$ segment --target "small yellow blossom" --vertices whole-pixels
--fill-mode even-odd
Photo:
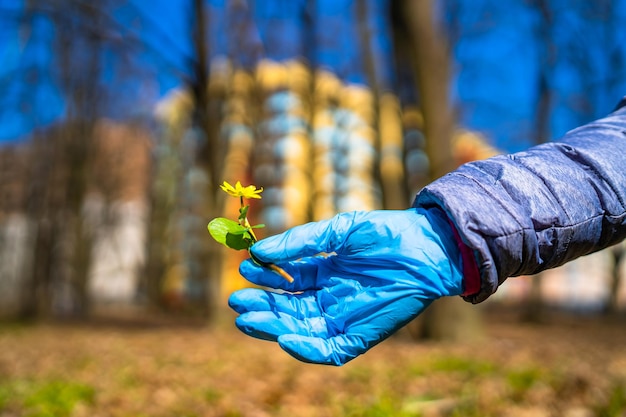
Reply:
[[[245,187],[241,185],[240,181],[237,181],[234,187],[225,180],[221,186],[220,184],[221,189],[230,195],[234,197],[252,198],[257,199],[262,199],[260,194],[263,190],[263,186],[258,190],[255,185],[250,185]]]

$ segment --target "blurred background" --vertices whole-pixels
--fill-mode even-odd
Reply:
[[[101,306],[142,306],[209,316],[231,290],[243,285],[236,268],[241,258],[218,248],[207,235],[206,222],[217,215],[236,216],[236,207],[220,195],[218,184],[225,180],[264,187],[263,200],[251,210],[269,235],[303,222],[327,218],[340,211],[408,207],[419,188],[463,162],[503,152],[516,152],[541,142],[557,139],[570,129],[609,113],[626,90],[626,4],[620,1],[566,2],[558,0],[510,1],[435,0],[419,2],[383,0],[156,1],[4,0],[0,1],[0,313],[6,317],[83,317]],[[570,265],[546,283],[539,298],[581,309],[616,308],[623,298],[614,264],[621,252],[616,250],[594,258],[593,266]],[[535,292],[530,280],[517,280],[498,296],[520,300]]]
[[[238,202],[218,190],[223,180],[264,187],[263,200],[252,202],[253,223],[265,223],[259,238],[308,221],[328,218],[341,211],[407,208],[421,187],[465,162],[525,148],[558,138],[571,129],[609,113],[626,92],[626,2],[617,0],[579,1],[549,0],[157,0],[0,0],[0,318],[50,320],[108,317],[186,317],[212,324],[233,317],[224,308],[229,292],[247,285],[236,270],[244,255],[224,249],[210,238],[205,225],[216,216],[237,217]],[[578,321],[624,310],[626,287],[619,282],[625,268],[620,245],[537,276],[511,279],[485,304],[519,308],[524,318],[540,322],[547,308],[572,314]],[[448,300],[449,305],[408,330],[410,340],[429,335],[445,339],[481,333],[481,323],[494,321],[486,311]],[[5,382],[0,376],[0,413],[25,407],[29,395],[76,396],[81,403],[92,404],[96,382],[77,376],[82,384]],[[84,340],[65,328],[58,333],[40,327],[34,335],[11,331],[1,340],[0,375],[23,375],[10,364],[25,347],[36,345],[35,336],[52,343],[51,354],[67,348],[52,335],[74,341],[76,348],[99,349],[92,332]],[[283,397],[267,387],[261,405],[236,406],[236,400],[217,389],[204,387],[199,401],[215,411],[147,413],[151,415],[264,415],[279,410]],[[159,336],[142,342],[135,333],[121,333],[101,345],[118,347],[123,361],[113,366],[122,387],[142,387],[170,406],[179,393],[147,386],[139,371],[123,371],[134,360],[122,354],[125,340],[133,340],[132,351],[164,342]],[[586,403],[587,409],[621,412],[626,405],[625,380],[606,382],[608,397]],[[516,384],[528,389],[542,375],[539,367],[498,375],[513,384],[505,402],[520,402]],[[493,363],[454,361],[466,382],[493,373]],[[250,370],[264,374],[276,366],[285,372],[278,383],[290,387],[298,365],[270,362]],[[326,410],[327,415],[386,415],[388,396],[373,397],[379,414],[343,408]],[[372,368],[352,367],[341,386],[374,380]],[[569,376],[550,388],[567,398],[580,387]],[[199,342],[197,333],[181,331],[193,343],[243,341],[219,333]],[[425,372],[450,371],[444,361],[414,365]],[[420,415],[413,405],[433,398],[408,399],[408,415]],[[79,365],[82,370],[94,368],[95,353]],[[47,367],[31,351],[36,373]],[[184,355],[193,365],[210,359]],[[185,348],[168,336],[166,347]],[[227,379],[231,368],[213,374]],[[27,415],[64,415],[61,407],[52,413]],[[581,377],[586,390],[595,381]],[[77,365],[60,361],[60,368]]]
[[[230,291],[245,284],[236,272],[241,256],[225,252],[207,236],[206,222],[219,215],[235,218],[237,202],[224,199],[218,185],[224,180],[265,187],[263,198],[250,212],[266,226],[261,235],[270,235],[306,221],[328,218],[340,211],[408,207],[419,188],[463,162],[558,139],[568,130],[609,113],[626,90],[626,4],[620,1],[568,2],[557,0],[455,0],[409,1],[379,0],[157,1],[3,0],[0,6],[0,315],[7,317],[85,317],[101,308],[140,307],[211,317]],[[616,250],[564,268],[540,288],[529,279],[512,280],[497,297],[519,300],[529,297],[586,311],[615,310],[624,298],[614,266],[622,251]]]

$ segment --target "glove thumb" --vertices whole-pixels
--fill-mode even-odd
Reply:
[[[263,239],[254,244],[251,248],[252,255],[265,263],[279,263],[316,255],[324,252],[328,253],[335,251],[341,243],[341,236],[345,236],[353,223],[356,213],[341,213],[331,219],[314,222],[294,227],[280,234]]]

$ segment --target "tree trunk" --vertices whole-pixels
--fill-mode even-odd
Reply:
[[[434,8],[435,4],[432,0],[415,1],[411,0],[404,0],[401,6],[410,40],[413,46],[414,54],[413,58],[415,75],[420,99],[420,104],[424,119],[424,132],[426,139],[426,150],[430,163],[430,176],[433,181],[456,168],[452,154],[451,139],[455,122],[449,100],[450,65],[449,46],[442,28],[438,26]],[[479,309],[457,297],[445,297],[434,302],[422,316],[421,329],[419,333],[423,336],[440,339],[455,340],[478,336],[482,333]],[[413,329],[412,334],[419,334]],[[419,322],[413,326],[420,326]]]
[[[621,274],[620,269],[624,255],[625,247],[623,243],[615,246],[608,251],[612,255],[613,263],[611,270],[611,278],[609,288],[609,295],[604,310],[605,314],[609,315],[617,313],[619,308],[619,301],[618,296],[621,283]]]

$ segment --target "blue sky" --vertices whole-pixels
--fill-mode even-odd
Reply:
[[[552,0],[547,2],[548,16],[525,0],[441,0],[442,16],[452,35],[452,52],[455,62],[452,96],[462,125],[485,132],[496,146],[507,151],[516,151],[533,144],[541,86],[549,91],[549,137],[556,138],[575,126],[606,114],[626,92],[626,31],[621,29],[626,18],[626,1],[602,0],[596,2]],[[226,10],[226,0],[206,0],[210,11],[209,34],[211,55],[229,56],[239,65],[250,67],[262,57],[280,60],[298,56],[334,72],[347,82],[368,83],[356,22],[358,15],[353,0],[249,0],[246,8],[235,12]],[[104,97],[103,115],[116,118],[144,117],[150,114],[153,104],[171,89],[183,85],[189,76],[194,54],[189,31],[192,14],[191,1],[120,1],[106,12],[109,23],[99,58],[101,63],[101,74],[95,87]],[[23,0],[3,0],[0,4],[0,115],[0,142],[13,142],[25,138],[34,129],[48,125],[66,116],[68,110],[59,79],[58,57],[54,53],[58,30],[45,12],[24,20]],[[388,13],[389,0],[367,0],[367,28],[371,36],[379,84],[397,87],[397,70],[394,66]],[[74,71],[85,71],[83,63],[73,62]],[[80,40],[76,40],[74,47],[80,48]]]
[[[189,60],[193,55],[187,31],[188,10],[181,3],[162,0],[150,1],[150,9],[146,8],[147,2],[129,1],[110,11],[110,18],[116,21],[104,35],[106,39],[100,52],[101,72],[97,86],[106,94],[107,107],[103,112],[108,117],[140,117],[149,113],[155,102],[171,89],[181,85],[185,78]],[[2,1],[0,9],[0,87],[6,92],[0,98],[0,142],[10,142],[23,139],[34,129],[45,126],[64,117],[67,110],[63,92],[59,80],[59,61],[55,54],[57,30],[47,13],[36,13],[25,21],[21,18],[26,14],[21,0]],[[81,62],[71,63],[73,71],[81,71]],[[78,39],[73,47],[80,48]]]

